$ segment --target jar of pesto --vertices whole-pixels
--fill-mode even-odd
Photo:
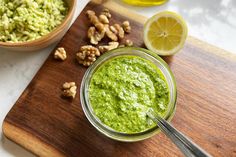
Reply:
[[[161,116],[167,120],[170,120],[173,116],[175,110],[176,98],[176,83],[173,75],[167,64],[158,56],[154,53],[145,49],[130,47],[126,47],[113,50],[102,55],[94,64],[89,67],[84,76],[81,84],[80,95],[82,107],[85,114],[90,123],[99,131],[106,136],[119,141],[133,142],[142,140],[150,137],[158,133],[159,129],[157,125],[146,115],[147,111],[151,108]]]

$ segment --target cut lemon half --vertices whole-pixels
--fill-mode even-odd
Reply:
[[[168,11],[164,11],[155,15],[149,19],[147,21],[144,26],[144,42],[147,48],[152,51],[158,53],[156,54],[165,56],[169,55],[172,55],[178,52],[184,45],[187,36],[187,32],[188,32],[187,26],[183,18],[179,15],[173,12]]]

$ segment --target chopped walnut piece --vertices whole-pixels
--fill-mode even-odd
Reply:
[[[103,53],[116,48],[120,45],[119,44],[118,42],[109,42],[108,45],[99,46],[99,49],[101,53]]]
[[[118,38],[115,33],[114,33],[110,30],[109,25],[105,25],[106,33],[107,37],[111,39],[113,41],[117,41],[118,39]]]
[[[87,33],[89,40],[90,38],[90,43],[96,45],[97,45],[99,41],[100,41],[104,38],[105,34],[105,29],[101,32],[96,31],[96,28],[95,27],[91,27],[88,29],[88,33]]]
[[[127,39],[125,42],[125,45],[128,46],[133,46],[133,42],[131,40]]]
[[[81,47],[79,52],[76,54],[76,58],[79,64],[81,64],[85,66],[90,66],[95,60],[96,62],[96,57],[100,56],[100,51],[95,47],[91,45],[86,45]]]
[[[111,15],[109,9],[105,9],[100,13],[106,16],[107,18],[111,18]]]
[[[71,98],[75,98],[77,87],[75,83],[76,82],[65,82],[62,87],[63,89],[63,94],[62,92],[63,96]]]
[[[126,33],[130,33],[131,31],[131,27],[129,21],[124,21],[122,25],[123,28]]]
[[[124,31],[124,30],[119,24],[115,24],[114,27],[117,31],[118,33],[117,34],[119,38],[119,39],[123,39],[125,34]]]
[[[104,26],[99,20],[94,11],[88,10],[86,13],[90,21],[98,30],[100,32],[104,31],[105,26],[104,28]]]
[[[63,47],[59,47],[59,49],[58,47],[54,53],[54,58],[60,60],[64,61],[67,57],[65,49]]]

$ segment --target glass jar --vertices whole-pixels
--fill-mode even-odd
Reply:
[[[142,6],[146,6],[159,5],[163,4],[167,2],[167,0],[124,0],[122,1],[128,4]]]
[[[143,132],[130,134],[125,133],[121,133],[116,131],[102,123],[99,119],[94,113],[89,101],[89,89],[90,81],[95,71],[105,62],[114,57],[125,55],[125,56],[129,55],[130,56],[138,56],[151,61],[153,63],[160,69],[164,76],[168,85],[170,97],[170,100],[168,105],[168,109],[165,116],[163,118],[167,120],[168,121],[170,121],[173,116],[175,111],[176,101],[177,92],[176,91],[176,85],[174,77],[171,71],[165,61],[160,58],[159,56],[152,52],[148,50],[141,48],[130,47],[126,47],[124,48],[119,48],[108,52],[99,57],[97,61],[89,67],[84,76],[81,85],[80,92],[80,96],[82,107],[83,110],[87,118],[92,125],[100,132],[106,136],[110,138],[115,140],[127,142],[131,142],[143,140],[152,136],[159,132],[159,130],[158,126],[156,126],[150,129]]]

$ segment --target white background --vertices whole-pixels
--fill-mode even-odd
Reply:
[[[161,10],[169,10],[174,11],[182,15],[188,24],[189,31],[189,35],[196,37],[202,40],[236,54],[236,5],[236,0],[171,0],[164,5],[160,6],[146,8],[129,6],[122,3],[118,0],[116,2],[129,8],[134,11],[146,16],[149,17]],[[1,128],[2,122],[7,113],[31,80],[45,60],[55,45],[55,44],[45,49],[37,52],[11,52],[0,49],[0,157],[10,157],[14,156],[19,157],[32,157],[35,156],[26,151],[19,146],[6,139],[2,134]],[[79,14],[89,0],[78,0],[76,13],[74,19]]]

